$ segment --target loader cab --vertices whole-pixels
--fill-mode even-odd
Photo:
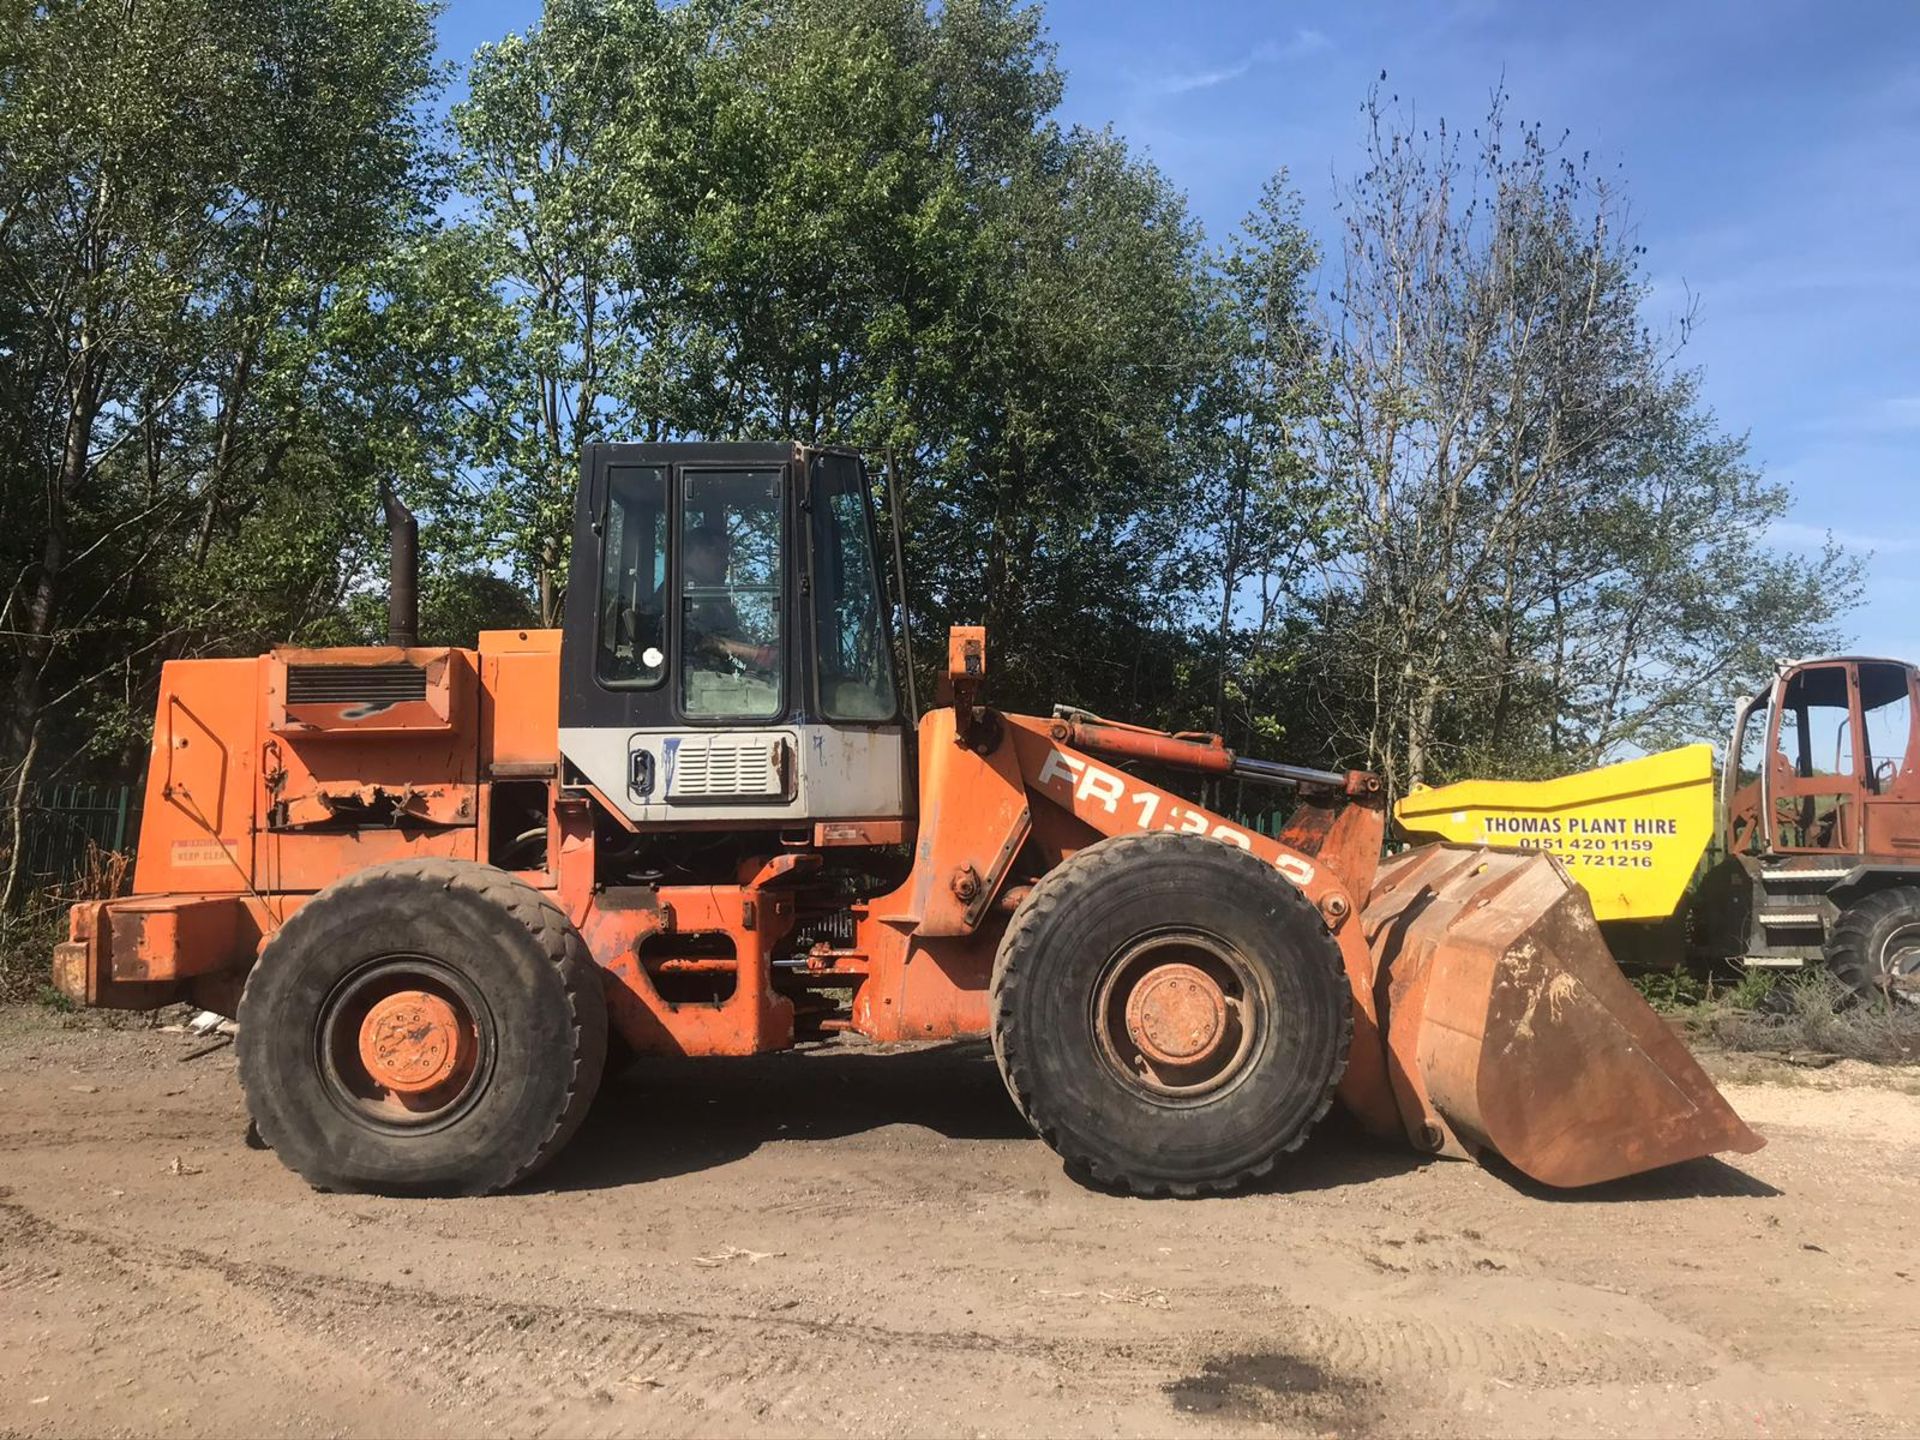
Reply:
[[[560,747],[568,779],[630,825],[776,829],[815,840],[814,827],[831,822],[854,843],[884,841],[906,813],[905,727],[867,472],[852,452],[784,444],[618,444],[587,447],[577,499],[561,664]]]
[[[1753,856],[1833,855],[1920,856],[1920,744],[1916,744],[1916,716],[1920,716],[1920,692],[1914,667],[1899,661],[1867,657],[1833,657],[1783,665],[1770,685],[1745,701],[1737,717],[1722,779],[1728,852]]]

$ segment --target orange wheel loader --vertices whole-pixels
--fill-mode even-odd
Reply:
[[[412,518],[389,502],[395,557],[388,645],[168,663],[162,677],[132,896],[77,905],[54,965],[60,989],[83,1005],[141,1008],[182,1000],[238,1018],[238,1070],[259,1135],[297,1172],[321,1188],[406,1194],[492,1193],[531,1174],[563,1148],[595,1095],[610,1046],[650,1055],[745,1056],[848,1030],[880,1043],[989,1037],[1015,1104],[1078,1177],[1144,1195],[1221,1193],[1273,1172],[1337,1097],[1370,1130],[1436,1155],[1497,1155],[1546,1185],[1576,1186],[1760,1142],[1615,970],[1584,896],[1550,854],[1435,844],[1382,860],[1384,815],[1378,780],[1239,757],[1215,735],[1162,733],[1063,707],[1046,717],[1000,713],[984,703],[986,635],[956,627],[949,640],[950,701],[909,723],[911,662],[896,668],[891,597],[867,471],[852,452],[785,444],[620,445],[589,448],[578,494],[565,629],[482,633],[474,650],[416,644]],[[1185,773],[1292,788],[1299,805],[1276,839],[1254,833],[1152,781]]]

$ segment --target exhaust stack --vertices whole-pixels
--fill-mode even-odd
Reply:
[[[416,646],[418,638],[418,523],[410,510],[401,502],[388,485],[382,482],[381,497],[389,530],[390,548],[388,645],[403,649]]]

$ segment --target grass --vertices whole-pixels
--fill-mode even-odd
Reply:
[[[39,903],[42,897],[35,895],[24,913],[0,917],[0,1003],[19,1003],[60,998],[51,983],[51,957],[53,945],[64,937],[65,915],[59,908]]]
[[[1663,974],[1639,977],[1635,983],[1656,1010],[1680,1022],[1693,1042],[1725,1051],[1791,1057],[1833,1057],[1886,1065],[1920,1064],[1920,1004],[1861,999],[1823,968],[1798,972],[1748,971],[1733,984],[1718,984],[1711,978]]]
[[[67,885],[45,888],[31,894],[21,912],[0,916],[0,1003],[40,1002],[58,1010],[70,1008],[69,1002],[52,986],[51,964],[54,945],[67,937],[67,908],[80,900],[108,898],[125,892],[131,858],[120,853],[90,848],[83,871]]]

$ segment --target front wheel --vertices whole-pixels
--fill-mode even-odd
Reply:
[[[486,1194],[506,1187],[534,1172],[563,1147],[585,1115],[601,1076],[608,1038],[601,975],[566,916],[541,894],[494,867],[450,860],[407,860],[371,867],[324,890],[293,916],[268,945],[245,984],[236,1045],[240,1078],[256,1130],[285,1163],[319,1188],[392,1194]]]
[[[1088,847],[1037,883],[1011,922],[996,959],[992,993],[995,1055],[1017,1106],[1078,1177],[1143,1195],[1222,1193],[1269,1173],[1327,1110],[1344,1067],[1351,1026],[1351,1001],[1339,951],[1314,908],[1294,886],[1252,855],[1210,838],[1155,834],[1113,838]]]
[[[1920,888],[1896,887],[1865,896],[1842,913],[1826,947],[1826,964],[1832,973],[1862,998],[1920,1001]]]

